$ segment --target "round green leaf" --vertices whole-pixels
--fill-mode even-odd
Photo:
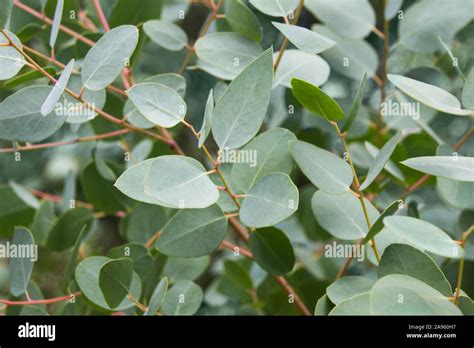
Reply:
[[[291,131],[281,128],[274,128],[259,135],[246,145],[242,149],[240,153],[254,154],[255,158],[255,162],[249,163],[234,163],[232,166],[232,177],[233,181],[243,192],[247,192],[254,185],[257,180],[266,175],[271,173],[278,172],[290,174],[293,167],[292,158],[290,152],[290,142],[295,141],[296,137]]]
[[[263,1],[259,0],[250,0],[250,3],[255,7],[261,12],[270,16],[277,17],[284,17],[290,15],[297,6],[298,4],[298,0],[267,0]]]
[[[107,303],[104,297],[104,295],[99,285],[99,280],[100,270],[104,264],[105,264],[111,260],[109,258],[101,256],[95,256],[84,259],[76,268],[75,273],[75,279],[83,295],[90,301],[96,305],[107,310],[121,311],[134,306],[134,304],[128,298],[124,298],[122,302],[115,308],[111,308]],[[138,275],[134,272],[130,286],[130,294],[136,299],[140,298],[142,288],[140,279]]]
[[[184,258],[168,257],[165,265],[163,271],[163,275],[167,276],[173,283],[179,280],[194,280],[198,278],[205,272],[208,267],[210,263],[210,257],[206,255],[206,256],[195,258]]]
[[[295,261],[293,249],[289,239],[281,230],[273,227],[268,227],[270,228],[258,229],[250,234],[249,246],[255,260],[260,267],[271,274],[279,276],[289,273],[293,268]]]
[[[226,90],[222,98],[218,101],[213,113],[212,130],[213,135],[220,149],[235,149],[245,144],[255,136],[259,130],[265,117],[268,108],[273,76],[272,48],[270,48],[262,54],[250,64],[235,78]],[[241,101],[236,104],[236,100]]]
[[[83,82],[87,89],[92,90],[100,90],[105,88],[117,78],[125,66],[129,63],[129,59],[137,46],[139,34],[137,28],[131,25],[124,25],[113,29],[105,34],[89,51],[84,59],[81,73]]]
[[[328,80],[330,72],[330,68],[325,60],[318,56],[294,49],[289,49],[284,52],[283,57],[275,74],[274,88],[281,85],[291,89],[291,82],[293,78],[303,79],[315,85],[319,86],[323,84]],[[279,52],[274,53],[274,60],[276,60]]]
[[[351,316],[358,315],[368,315],[372,314],[370,307],[370,293],[362,293],[350,298],[348,298],[342,301],[336,306],[332,309],[329,315],[353,315]]]
[[[120,228],[122,234],[129,242],[145,243],[158,231],[165,225],[171,215],[171,210],[168,209],[161,206],[140,203],[135,205],[131,213],[126,216],[122,221]]]
[[[86,224],[90,228],[94,221],[94,217],[91,211],[85,208],[80,207],[68,210],[60,217],[50,232],[46,243],[48,248],[55,251],[63,251],[73,246],[78,237],[82,229]]]
[[[364,238],[368,231],[368,228],[360,202],[352,193],[348,192],[341,194],[334,195],[321,191],[317,191],[312,198],[312,206],[313,212],[319,224],[332,235],[343,240],[355,240],[360,238]],[[377,220],[379,213],[375,207],[367,200],[364,201],[367,208],[370,221],[373,222]]]
[[[144,190],[145,194],[155,199],[163,202],[174,208],[184,209],[203,208],[209,207],[217,201],[219,197],[219,193],[217,188],[209,178],[204,167],[196,160],[190,157],[178,156],[162,156],[155,159],[151,164],[142,181],[144,182]]]
[[[164,85],[153,83],[144,83],[135,85],[126,92],[134,105],[144,117],[155,124],[166,128],[170,128],[183,121],[187,111],[186,104],[179,94],[173,89]]]
[[[406,244],[392,244],[385,249],[382,256],[377,270],[379,279],[390,274],[401,274],[409,276],[419,280],[423,282],[437,290],[445,296],[452,296],[453,292],[449,283],[444,275],[436,263],[430,256],[418,249]]]
[[[51,91],[53,87],[45,86],[32,86],[23,89],[6,98],[0,105],[0,139],[15,141],[36,142],[47,138],[59,130],[67,118],[52,113],[46,116],[42,116],[41,111],[41,107]]]
[[[241,221],[246,225],[252,227],[265,227],[274,225],[284,220],[293,214],[297,210],[299,201],[299,195],[298,190],[288,175],[280,173],[273,173],[265,176],[258,180],[254,186],[247,193],[241,205],[240,214]]]
[[[248,38],[257,42],[260,42],[262,38],[262,29],[260,25],[259,21],[256,15],[240,0],[233,1],[226,1],[224,5],[225,5],[224,10],[226,20],[229,24],[232,30],[241,34]]]
[[[372,287],[374,283],[371,279],[365,277],[357,276],[347,276],[337,280],[329,286],[326,290],[327,296],[333,303],[337,305],[345,300],[361,294],[369,292]]]
[[[22,54],[19,53],[14,47],[10,46],[4,46],[0,48],[0,80],[7,80],[15,76],[22,69],[26,62]],[[4,30],[8,37],[17,47],[21,49],[22,47],[20,40],[12,33],[7,30]],[[3,33],[0,33],[0,45],[10,43]]]
[[[305,2],[305,7],[315,16],[332,29],[345,37],[362,39],[368,35],[375,26],[376,20],[375,12],[370,4],[367,0],[340,0],[336,1],[328,0],[312,0]]]
[[[175,207],[174,205],[168,204],[158,199],[154,198],[150,196],[145,193],[144,182],[146,176],[153,162],[156,161],[156,158],[146,160],[135,165],[126,170],[117,180],[114,185],[117,188],[124,194],[129,197],[135,200],[140,202],[159,205],[171,208]]]
[[[343,193],[348,191],[353,179],[353,175],[350,167],[346,162],[327,150],[322,149],[308,143],[301,141],[291,142],[291,153],[294,159],[302,171],[308,178],[311,182],[321,190],[330,193],[336,194]]]
[[[173,51],[179,51],[184,48],[187,44],[188,40],[187,35],[184,30],[177,25],[167,21],[163,20],[151,20],[144,23],[143,28],[148,37],[154,42],[159,45],[166,49]]]
[[[454,4],[441,0],[426,0],[415,3],[409,7],[400,22],[399,29],[399,42],[412,51],[432,53],[440,49],[438,36],[450,46],[456,33],[472,20],[472,14],[474,11],[474,2],[467,0],[462,0],[456,1],[456,6],[451,6]]]
[[[439,292],[421,281],[406,275],[392,274],[384,277],[378,280],[373,287],[370,293],[370,297],[371,311],[377,315],[461,315],[460,310],[444,296]]]
[[[464,251],[462,247],[452,240],[450,236],[436,226],[432,224],[422,220],[410,217],[402,216],[391,216],[385,218],[383,221],[385,226],[390,234],[399,238],[399,241],[408,244],[410,244],[422,250],[438,255],[450,258],[459,258],[464,255]]]
[[[357,81],[359,81],[365,72],[370,78],[376,74],[378,67],[378,57],[376,52],[372,46],[363,40],[353,39],[338,35],[329,28],[317,24],[312,27],[312,30],[321,35],[336,42],[336,45],[322,53],[322,56],[326,59],[333,69],[345,76],[346,76]]]
[[[171,88],[174,90],[183,98],[185,98],[187,85],[186,84],[186,79],[181,75],[174,73],[165,73],[156,75],[146,78],[143,82],[157,83]]]
[[[203,297],[203,293],[201,288],[193,282],[184,280],[175,283],[172,288],[168,292],[162,307],[162,312],[166,315],[191,315],[195,314],[201,305]]]
[[[119,306],[129,293],[133,275],[133,261],[127,258],[122,258],[120,259],[112,260],[108,261],[102,265],[99,271],[99,286],[106,302],[112,308]]]
[[[197,66],[214,76],[228,80],[232,80],[238,75],[255,59],[262,53],[262,48],[255,42],[237,33],[226,33],[225,32],[208,34],[198,40],[195,45],[196,53],[199,59]]]
[[[216,249],[224,239],[227,228],[227,219],[221,209],[217,205],[213,205],[205,209],[191,209],[181,210],[173,216],[165,226],[162,233],[157,241],[156,246],[162,253],[169,256],[184,257],[197,257],[207,255]]]

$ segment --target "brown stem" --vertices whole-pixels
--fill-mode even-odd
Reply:
[[[278,68],[280,63],[283,57],[283,55],[289,43],[289,42],[288,38],[284,37],[284,39],[280,48],[279,53],[275,62],[274,66],[274,70],[275,72]],[[304,7],[304,0],[300,0],[300,1],[295,13],[295,16],[292,22],[293,25],[296,25],[299,19],[301,14]],[[285,23],[290,24],[286,15],[284,18],[285,19]]]
[[[82,137],[67,141],[61,141],[48,143],[23,146],[8,148],[0,148],[0,153],[11,153],[23,151],[29,151],[41,149],[52,148],[61,146],[87,142],[95,141],[119,136],[131,132],[127,129],[122,129],[116,131],[102,134],[93,136]]]
[[[81,292],[77,292],[66,296],[64,296],[48,299],[39,300],[17,301],[13,301],[2,299],[0,299],[0,303],[2,303],[8,306],[23,305],[28,305],[45,304],[49,304],[70,300],[72,295],[73,296],[77,296],[76,297],[81,295]]]
[[[18,0],[14,0],[13,2],[15,6],[19,8],[44,22],[49,25],[53,25],[53,20],[44,15],[44,14],[37,11]],[[90,46],[95,45],[95,42],[91,40],[63,25],[58,26],[61,31]]]

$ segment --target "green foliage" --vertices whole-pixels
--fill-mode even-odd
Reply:
[[[0,309],[0,315],[147,315],[362,315],[472,315],[473,280],[474,110],[474,10],[472,0],[369,1],[365,0],[241,0],[207,1],[150,0],[80,1],[0,0],[0,253],[17,249],[40,253],[27,255],[0,255],[0,298],[14,301]]]

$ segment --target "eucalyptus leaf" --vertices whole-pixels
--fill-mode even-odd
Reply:
[[[370,167],[366,178],[359,188],[364,191],[377,177],[383,169],[386,164],[389,160],[395,149],[402,137],[402,133],[400,132],[395,135],[388,141],[385,144],[375,157]]]
[[[259,0],[250,0],[250,3],[255,7],[261,12],[270,16],[277,17],[284,17],[289,15],[296,8],[298,4],[298,0],[267,0],[263,1]]]
[[[373,313],[377,315],[461,315],[460,310],[444,296],[439,292],[421,281],[409,276],[398,274],[392,274],[379,279],[374,285],[370,293],[370,302]]]
[[[67,86],[68,82],[73,70],[75,62],[73,58],[66,66],[63,72],[41,107],[41,115],[45,117],[49,115],[56,107]]]
[[[386,217],[394,215],[398,210],[403,201],[399,200],[398,200],[389,205],[382,213],[372,225],[364,240],[364,243],[367,243],[372,239],[380,232],[381,232],[384,227],[383,220]]]
[[[0,14],[0,28],[4,28],[9,19],[12,10],[13,4],[13,0],[1,0],[0,3],[0,8],[2,8],[2,12]]]
[[[474,158],[470,157],[454,156],[427,156],[423,157],[419,157],[411,158],[402,162],[401,163],[410,168],[432,175],[440,177],[459,181],[470,182],[474,182]]]
[[[337,2],[330,0],[311,0],[304,3],[305,7],[314,15],[324,23],[331,27],[335,31],[344,36],[351,38],[356,38],[360,39],[365,37],[372,31],[375,26],[376,20],[375,13],[368,0],[338,0]]]
[[[104,295],[99,285],[100,269],[108,262],[112,260],[102,256],[94,256],[85,259],[79,263],[75,271],[75,280],[83,295],[90,301],[96,305],[106,310],[122,311],[135,305],[128,298],[124,298],[122,302],[115,308],[111,308],[105,300]],[[139,276],[135,273],[133,273],[132,280],[129,289],[129,293],[136,299],[140,298],[142,288]]]
[[[333,303],[337,305],[345,300],[361,294],[366,293],[371,289],[374,283],[371,279],[365,277],[359,276],[347,276],[337,280],[329,286],[326,290],[327,296]]]
[[[203,293],[201,288],[193,282],[184,280],[175,283],[166,295],[165,300],[162,306],[162,312],[166,315],[192,315],[200,308],[203,297]]]
[[[186,80],[183,76],[175,73],[163,73],[146,78],[143,82],[148,83],[148,82],[161,84],[171,88],[175,90],[183,99],[186,94],[187,85]]]
[[[312,206],[313,212],[319,224],[332,235],[343,240],[354,240],[364,238],[369,231],[360,202],[352,193],[348,192],[341,194],[334,195],[321,191],[317,191],[312,198]],[[376,221],[379,216],[377,209],[366,199],[365,203],[370,221]]]
[[[17,51],[14,47],[10,46],[0,46],[0,80],[7,80],[15,76],[23,67],[27,63],[25,59],[21,53]],[[14,34],[7,30],[2,30],[2,33],[0,35],[0,45],[9,44],[10,40],[14,43],[17,48],[22,49],[22,46],[20,41]]]
[[[375,76],[378,68],[378,59],[377,54],[373,47],[363,40],[348,38],[337,34],[328,28],[317,24],[312,27],[313,31],[336,42],[336,45],[322,53],[322,56],[326,59],[333,69],[345,76],[346,76],[359,82],[361,76],[365,73],[370,77]]]
[[[415,80],[404,76],[388,74],[387,77],[395,86],[408,95],[418,101],[432,108],[445,113],[462,116],[473,115],[474,111],[462,109],[460,101],[450,93],[436,86]]]
[[[254,60],[262,53],[262,48],[255,42],[237,33],[222,32],[208,34],[199,39],[195,45],[196,54],[203,63],[198,63],[198,67],[202,68],[214,75],[230,80],[234,79],[238,75]]]
[[[445,257],[458,259],[464,255],[464,251],[462,247],[454,241],[451,237],[438,227],[428,222],[411,217],[401,216],[388,216],[383,221],[385,226],[390,234],[397,238],[399,238],[400,242],[412,245],[424,251]]]
[[[474,3],[469,0],[457,0],[455,6],[442,0],[424,0],[416,3],[409,7],[404,15],[399,27],[399,43],[414,51],[432,53],[441,48],[438,39],[438,35],[450,46],[456,33],[472,20],[472,13],[474,13]]]
[[[201,148],[204,144],[211,130],[212,124],[212,117],[214,110],[214,103],[213,90],[211,89],[207,100],[204,114],[203,121],[199,134],[198,147]]]
[[[218,102],[213,112],[212,131],[214,138],[221,149],[235,149],[245,144],[255,136],[262,124],[268,107],[273,76],[272,48],[270,48],[263,53],[249,65],[231,83],[222,97]],[[236,104],[235,100],[242,101]]]
[[[13,296],[19,296],[25,293],[30,282],[33,268],[33,261],[36,261],[38,257],[37,248],[35,252],[35,243],[32,233],[27,228],[21,227],[16,227],[11,242],[11,246],[15,247],[18,250],[30,250],[32,255],[20,255],[12,256],[10,262],[10,291]],[[36,255],[32,254],[35,253],[36,251]]]
[[[121,304],[124,299],[126,298],[129,293],[133,275],[133,263],[130,259],[122,258],[108,261],[102,265],[99,271],[99,285],[105,300],[110,307],[114,308]]]
[[[418,249],[406,244],[392,244],[386,248],[382,256],[377,270],[379,279],[390,274],[403,274],[417,279],[423,282],[437,290],[445,296],[449,297],[453,295],[451,287],[445,276],[436,263],[429,255]]]
[[[52,113],[46,116],[42,116],[41,109],[44,102],[51,92],[53,88],[48,86],[32,86],[20,90],[5,99],[0,105],[0,138],[7,140],[16,141],[37,142],[47,138],[59,130],[67,118]]]
[[[188,40],[186,32],[177,25],[173,23],[163,20],[151,20],[144,23],[143,28],[148,37],[154,42],[159,45],[165,48],[172,51],[179,51],[184,48],[188,44]]]
[[[226,20],[229,24],[232,30],[241,34],[248,38],[257,42],[260,42],[262,38],[262,29],[260,25],[259,21],[256,15],[249,9],[245,3],[240,0],[235,0],[233,1],[226,1],[224,5],[224,11]]]
[[[129,59],[137,46],[139,34],[137,28],[131,25],[124,25],[113,29],[104,35],[89,51],[84,59],[81,73],[83,82],[87,89],[95,91],[103,89],[113,82],[119,75],[125,66],[129,63]]]
[[[318,56],[294,49],[289,49],[285,51],[277,70],[275,74],[275,78],[273,88],[280,86],[284,86],[291,89],[291,82],[293,78],[303,79],[315,85],[319,86],[323,84],[328,80],[330,72],[330,68],[325,60]],[[276,52],[274,55],[274,60],[276,60],[280,52]]]
[[[295,261],[293,249],[289,239],[281,230],[273,227],[267,227],[269,228],[258,229],[251,233],[249,243],[250,250],[254,258],[258,265],[271,274],[279,276],[290,272],[293,268]]]
[[[188,258],[208,255],[218,247],[224,238],[227,230],[227,218],[222,211],[217,205],[213,205],[205,209],[193,209],[181,210],[172,217],[164,227],[162,232],[156,243],[156,248],[165,255],[179,257],[184,257]]]
[[[237,162],[232,165],[232,177],[233,181],[243,192],[247,192],[256,182],[260,178],[268,174],[276,172],[290,174],[293,167],[292,158],[290,152],[290,143],[296,140],[296,136],[287,129],[279,128],[274,128],[261,134],[255,138],[241,149],[241,154],[254,154],[255,161],[247,163],[241,163]]]
[[[64,0],[57,0],[56,4],[56,8],[54,14],[53,22],[52,24],[50,37],[49,42],[49,46],[53,49],[54,49],[58,35],[59,31],[59,28],[61,24],[63,12],[64,4]]]
[[[462,94],[462,102],[465,107],[470,109],[474,109],[474,69],[471,69],[471,71],[468,76],[463,89]]]
[[[158,284],[155,289],[151,297],[149,305],[147,311],[144,315],[148,316],[151,315],[155,315],[156,313],[161,307],[164,302],[167,293],[168,287],[168,278],[164,277]]]
[[[172,207],[182,209],[205,208],[210,206],[218,200],[219,194],[217,187],[212,182],[209,178],[204,167],[196,160],[190,157],[178,156],[161,156],[153,161],[142,180],[145,194]],[[133,166],[129,171],[134,169]]]
[[[156,158],[152,158],[139,163],[126,170],[117,180],[114,185],[119,190],[128,197],[140,202],[159,205],[171,208],[175,206],[171,204],[168,204],[145,193],[144,181],[146,176],[149,171],[151,166],[156,160]]]
[[[184,120],[187,111],[186,104],[180,95],[173,89],[164,85],[153,83],[144,83],[135,85],[126,92],[134,105],[145,118],[157,125],[167,128],[173,127]]]
[[[344,118],[344,113],[338,104],[329,96],[316,86],[306,81],[294,78],[291,80],[292,90],[294,95],[301,104],[311,112],[330,121],[336,121]]]
[[[360,109],[366,88],[367,80],[367,73],[364,73],[363,77],[361,81],[355,98],[352,105],[347,119],[344,125],[341,129],[341,133],[348,132]]]
[[[81,207],[76,208],[65,211],[59,218],[51,230],[47,240],[47,245],[49,249],[56,251],[63,251],[73,246],[83,227],[84,226],[91,227],[95,218],[89,209]]]
[[[353,175],[350,167],[346,162],[327,150],[322,149],[308,143],[301,141],[297,141],[290,144],[292,156],[302,171],[311,182],[321,190],[330,193],[337,194],[347,192],[353,180]]]
[[[345,316],[350,315],[352,316],[357,315],[370,315],[372,314],[370,306],[370,293],[363,293],[357,295],[353,297],[348,298],[342,301],[336,306],[333,308],[329,314],[331,316],[341,315]]]
[[[334,41],[305,28],[294,25],[290,25],[276,22],[272,22],[273,25],[298,48],[303,51],[310,54],[317,54],[322,52],[330,48],[335,45]]]
[[[299,195],[297,187],[293,183],[288,175],[280,173],[273,173],[265,176],[258,180],[254,186],[246,193],[241,205],[240,214],[240,218],[243,223],[248,226],[257,228],[271,226],[282,221],[290,216],[297,210],[299,201]]]

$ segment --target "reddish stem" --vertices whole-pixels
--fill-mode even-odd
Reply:
[[[76,296],[80,296],[82,292],[78,292],[65,296],[64,296],[48,299],[39,300],[19,301],[13,301],[2,299],[0,299],[0,303],[2,303],[9,306],[21,305],[25,305],[46,304],[50,304],[69,300],[71,299],[71,295]]]

